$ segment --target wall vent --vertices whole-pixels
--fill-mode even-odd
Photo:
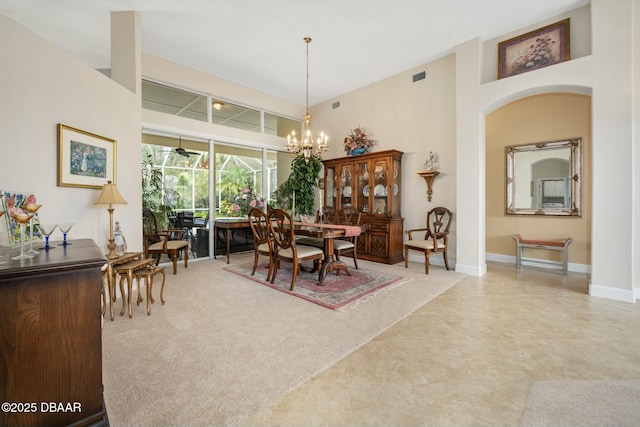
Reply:
[[[338,100],[336,103],[335,101],[332,105],[332,108],[335,109],[339,108],[340,107],[340,103]]]
[[[426,78],[426,71],[423,71],[419,73],[413,75],[413,82],[416,82],[422,80]]]

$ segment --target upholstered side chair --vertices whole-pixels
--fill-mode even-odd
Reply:
[[[444,207],[436,207],[428,212],[427,217],[426,228],[408,230],[408,240],[403,243],[404,247],[405,268],[408,268],[408,260],[409,250],[414,250],[424,253],[425,259],[425,274],[429,274],[429,257],[431,253],[438,252],[442,252],[446,269],[450,270],[448,262],[448,236],[453,214],[450,210]]]
[[[154,256],[156,261],[157,266],[163,253],[167,255],[173,260],[173,275],[177,274],[177,261],[180,254],[184,255],[184,267],[188,268],[188,241],[183,239],[184,230],[158,230],[156,217],[150,209],[143,209],[143,240],[145,256],[147,258]]]

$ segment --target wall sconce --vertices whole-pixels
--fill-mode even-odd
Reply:
[[[119,192],[118,187],[109,180],[103,187],[102,191],[98,199],[94,204],[98,205],[101,204],[108,204],[109,219],[110,225],[109,243],[108,244],[109,252],[107,256],[108,259],[113,259],[118,258],[115,248],[116,246],[114,237],[113,214],[114,209],[112,204],[127,204],[126,200],[122,196]]]
[[[440,172],[435,170],[431,170],[427,171],[424,171],[418,172],[418,175],[424,178],[426,182],[427,186],[427,199],[429,203],[432,199],[433,190],[432,189],[433,182],[436,176],[438,176]]]

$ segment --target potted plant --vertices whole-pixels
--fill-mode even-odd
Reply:
[[[315,189],[322,166],[321,158],[316,155],[312,155],[307,159],[301,154],[294,158],[291,164],[291,172],[287,180],[280,185],[275,193],[278,206],[294,210],[293,214],[314,215]],[[295,208],[294,205],[294,193],[295,195]]]
[[[142,198],[142,205],[143,209],[149,209],[154,212],[158,223],[158,227],[166,229],[168,224],[168,214],[174,209],[166,202],[169,200],[178,200],[179,194],[173,190],[164,189],[163,194],[163,179],[161,170],[155,167],[152,155],[148,154],[142,161],[141,168]]]
[[[253,183],[249,179],[236,197],[231,205],[231,211],[230,216],[246,216],[249,212],[251,208],[256,207],[262,209],[265,207],[265,203],[264,198],[256,193],[255,188],[252,188]]]

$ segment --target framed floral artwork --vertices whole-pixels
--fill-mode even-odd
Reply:
[[[61,124],[58,124],[58,186],[94,188],[99,190],[109,180],[115,183],[116,159],[116,141],[111,139]]]
[[[566,19],[541,28],[499,43],[498,48],[498,79],[515,75],[538,69],[566,61],[570,59],[570,20]]]

